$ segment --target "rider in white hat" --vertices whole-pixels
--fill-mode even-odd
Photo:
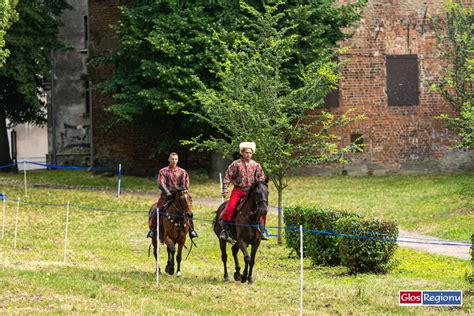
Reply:
[[[226,172],[223,182],[222,194],[224,198],[227,196],[229,183],[232,183],[234,186],[229,199],[226,210],[223,212],[222,216],[224,227],[219,238],[227,241],[228,235],[228,229],[237,204],[241,198],[246,196],[249,190],[255,181],[265,181],[265,175],[261,165],[252,159],[252,155],[255,153],[256,147],[255,142],[242,142],[239,146],[241,158],[236,160],[230,164]],[[262,231],[262,240],[268,240],[265,236]],[[266,219],[266,215],[261,218],[265,224]]]

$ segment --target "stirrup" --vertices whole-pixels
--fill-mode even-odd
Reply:
[[[227,230],[227,228],[224,228],[221,232],[219,238],[220,239],[226,241],[227,241],[228,237],[229,238]]]
[[[199,237],[196,231],[194,230],[190,230],[189,232],[189,236],[191,239]]]
[[[152,238],[156,237],[157,233],[156,229],[150,229],[147,235],[147,238]]]
[[[269,237],[268,239],[263,231],[261,234],[261,240],[269,240]]]

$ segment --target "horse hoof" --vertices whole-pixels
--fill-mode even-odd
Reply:
[[[237,272],[235,272],[234,275],[234,280],[236,281],[240,281],[241,279],[241,274]]]
[[[174,273],[174,268],[173,266],[169,266],[167,265],[165,269],[165,270],[169,275],[173,275]]]
[[[241,282],[241,283],[245,283],[247,281],[247,277],[243,276],[242,275]]]
[[[181,271],[178,271],[176,274],[177,277],[181,277],[182,275]]]
[[[251,284],[255,283],[254,282],[252,277],[249,277],[248,279],[248,283]]]
[[[229,277],[227,276],[225,276],[224,279],[225,282],[228,282],[229,281]]]

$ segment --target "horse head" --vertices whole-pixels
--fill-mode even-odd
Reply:
[[[252,191],[253,191],[254,196],[257,209],[259,216],[265,216],[268,212],[268,193],[269,195],[268,186],[268,179],[264,180],[266,181],[256,181],[253,185]]]
[[[182,187],[181,187],[177,189],[175,198],[174,203],[178,211],[179,212],[189,217],[192,217],[192,198],[190,194],[186,188]]]

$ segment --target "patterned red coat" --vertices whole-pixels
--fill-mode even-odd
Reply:
[[[171,168],[168,166],[160,169],[159,174],[157,178],[157,183],[159,187],[161,186],[165,187],[169,190],[175,189],[183,187],[189,190],[190,181],[187,172],[183,169],[179,167]],[[166,193],[162,191],[158,203],[158,207],[161,208],[165,203],[167,198]]]
[[[256,180],[261,181],[265,181],[265,175],[263,170],[259,163],[252,160],[246,163],[244,159],[239,159],[231,163],[228,168],[225,175],[223,182],[223,192],[227,194],[229,184],[231,183],[236,186],[245,191],[249,189]]]

